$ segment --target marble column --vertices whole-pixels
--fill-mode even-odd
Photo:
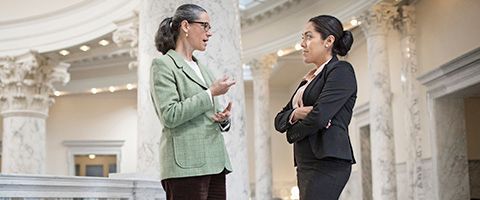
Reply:
[[[150,8],[148,2],[144,1],[142,5],[141,17],[145,19],[142,24],[143,29],[139,32],[139,13],[133,13],[126,18],[116,21],[117,29],[113,34],[112,39],[119,46],[129,48],[130,56],[135,60],[128,63],[129,70],[137,70],[137,75],[138,79],[137,86],[137,112],[138,116],[137,127],[137,173],[134,177],[150,177],[159,178],[159,143],[162,127],[155,113],[153,105],[150,96],[150,71],[151,59],[159,55],[154,48],[152,50],[154,30],[155,24],[149,22],[149,12],[156,12],[151,10],[145,10]],[[142,49],[139,57],[139,40],[144,40],[140,44]],[[139,69],[139,59],[141,66]],[[148,26],[148,30],[144,28]]]
[[[245,113],[244,90],[241,57],[240,32],[240,19],[238,7],[238,0],[227,1],[217,0],[209,1],[195,0],[191,1],[181,0],[167,0],[163,1],[149,0],[144,0],[142,4],[139,16],[140,27],[139,28],[139,66],[138,70],[139,78],[138,88],[139,102],[139,133],[150,136],[150,140],[144,140],[146,152],[153,152],[158,154],[158,145],[161,128],[159,124],[154,126],[158,121],[154,113],[150,98],[148,81],[149,75],[149,69],[152,59],[160,55],[156,50],[154,46],[154,36],[161,20],[167,17],[173,16],[175,9],[182,4],[187,3],[193,3],[201,6],[206,9],[209,14],[211,20],[213,36],[210,39],[206,52],[196,52],[196,56],[203,64],[207,66],[219,77],[225,74],[237,80],[236,85],[230,89],[224,99],[233,102],[232,126],[229,132],[224,134],[227,147],[233,167],[233,172],[227,176],[227,195],[228,199],[249,199],[248,162],[245,128]]]
[[[48,110],[55,100],[49,96],[54,92],[53,82],[61,82],[65,85],[69,80],[69,75],[67,71],[70,65],[65,63],[56,63],[42,56],[35,52],[29,52],[25,54],[13,57],[0,57],[0,84],[1,94],[0,98],[1,112],[3,119],[3,132],[2,173],[45,174],[46,138],[46,119],[48,116]]]
[[[390,79],[389,64],[387,46],[387,32],[392,26],[392,21],[398,14],[397,9],[390,3],[382,2],[373,6],[362,14],[360,18],[361,22],[361,27],[366,36],[367,42],[368,60],[370,81],[370,115],[371,141],[372,179],[373,200],[379,200],[386,199],[393,200],[397,199],[397,189],[395,157],[395,148],[393,128],[393,119],[391,102],[392,94],[390,87]]]
[[[399,25],[401,36],[402,60],[401,77],[403,95],[405,99],[405,106],[406,108],[405,117],[406,130],[408,138],[408,144],[407,148],[408,154],[406,165],[407,171],[407,196],[409,200],[414,200],[425,199],[423,188],[424,188],[422,160],[422,134],[420,112],[419,106],[420,90],[420,84],[416,78],[418,75],[418,71],[416,49],[416,30],[415,7],[411,5],[401,7],[401,22]]]
[[[155,48],[154,39],[155,34],[162,19],[166,16],[168,3],[162,1],[150,0],[143,0],[140,6],[139,17],[138,44],[138,63],[137,74],[138,78],[137,87],[137,111],[138,117],[137,132],[137,172],[159,179],[160,177],[160,158],[159,149],[160,137],[162,132],[163,126],[160,122],[156,114],[151,97],[150,88],[150,69],[152,60],[161,55]]]
[[[253,80],[254,111],[254,138],[255,160],[255,200],[272,199],[272,165],[270,127],[271,121],[269,117],[269,78],[273,65],[276,64],[277,56],[273,54],[270,54],[263,57],[259,60],[255,59],[250,64],[252,70]]]

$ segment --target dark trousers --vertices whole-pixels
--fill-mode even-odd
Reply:
[[[218,174],[201,176],[180,178],[176,178],[166,179],[161,181],[163,187],[166,193],[167,200],[226,200],[226,190],[225,179],[226,175],[225,171]]]
[[[297,166],[297,182],[300,192],[300,200],[338,200],[338,199],[350,176],[351,170],[351,161],[330,157],[319,159],[314,155],[308,139],[305,139],[294,144],[294,153]]]
[[[351,163],[344,161],[332,158],[328,158],[326,159],[319,160],[312,166],[297,166],[297,177],[298,185],[300,192],[300,200],[338,200],[338,199],[350,176],[351,170]]]

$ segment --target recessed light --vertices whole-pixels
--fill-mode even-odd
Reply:
[[[109,89],[109,91],[113,93],[114,91],[115,93],[116,88],[112,86],[110,86]]]
[[[295,50],[299,51],[299,50],[303,49],[302,48],[300,43],[296,43],[295,46]]]
[[[350,22],[350,23],[352,26],[356,26],[360,24],[359,23],[357,19],[352,19]]]
[[[131,90],[135,87],[131,84],[127,84],[126,86],[127,90]]]
[[[107,40],[104,39],[100,41],[97,43],[103,46],[107,46],[110,42]]]
[[[282,50],[278,50],[277,53],[278,56],[280,57],[284,55],[286,53]]]
[[[82,45],[79,49],[85,52],[91,49],[90,48],[90,47],[86,45]]]
[[[89,91],[93,94],[95,94],[99,92],[100,91],[96,88],[93,88]]]
[[[71,53],[67,50],[63,50],[59,51],[59,55],[60,54],[63,56],[69,55]]]

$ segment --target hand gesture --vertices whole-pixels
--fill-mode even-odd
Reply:
[[[229,80],[229,77],[225,75],[224,77],[213,82],[209,89],[210,89],[212,96],[217,96],[225,94],[227,91],[228,93],[229,88],[237,82],[233,80]]]
[[[222,122],[228,119],[231,115],[232,102],[230,101],[227,106],[222,112],[218,112],[214,114],[213,119],[216,122]]]
[[[308,114],[309,113],[310,113],[313,108],[313,106],[308,106],[304,107],[300,107],[296,108],[294,114],[293,119],[294,121],[301,120],[305,119],[305,118]]]

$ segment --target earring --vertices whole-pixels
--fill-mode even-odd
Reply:
[[[329,46],[330,45],[325,45],[325,48],[328,48]]]
[[[188,33],[186,33],[186,37],[188,38]]]

